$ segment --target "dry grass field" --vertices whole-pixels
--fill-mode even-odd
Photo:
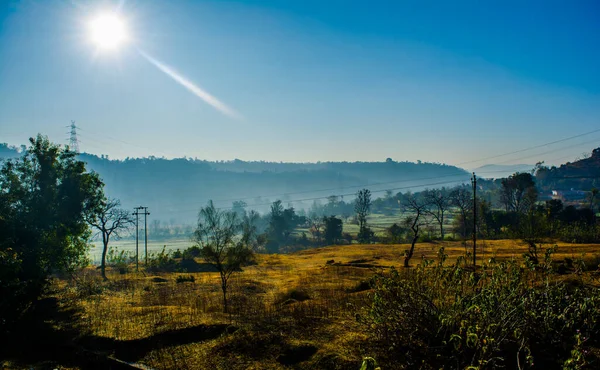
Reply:
[[[69,321],[53,319],[50,324],[56,332],[75,333],[69,344],[95,358],[105,358],[127,367],[119,361],[157,369],[358,369],[364,356],[371,356],[367,328],[357,322],[355,315],[367,307],[371,301],[368,279],[377,272],[392,266],[401,269],[406,245],[374,245],[334,246],[307,250],[291,254],[258,255],[257,263],[234,275],[229,294],[230,314],[222,313],[222,296],[217,273],[168,273],[148,274],[142,271],[123,274],[109,270],[109,282],[102,282],[96,269],[88,268],[74,280],[55,280],[52,298],[56,299],[58,311],[70,310]],[[497,259],[521,259],[526,248],[515,240],[479,241],[478,257],[482,263],[493,257]],[[418,243],[411,265],[416,266],[422,258],[435,259],[440,247],[444,246],[450,262],[465,254],[465,246],[458,242]],[[600,245],[558,244],[554,260],[583,258],[591,265],[600,261]],[[177,282],[178,276],[194,276],[194,281]],[[17,363],[6,362],[5,367],[19,367]]]

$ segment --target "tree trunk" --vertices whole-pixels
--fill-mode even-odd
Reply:
[[[409,262],[413,255],[414,251],[415,245],[417,241],[419,233],[419,226],[417,225],[418,219],[418,215],[411,228],[413,232],[413,237],[410,250],[408,252],[405,256],[404,262],[404,266],[405,268],[409,267]]]
[[[103,233],[103,247],[101,265],[101,274],[104,281],[108,280],[107,276],[106,275],[106,257],[109,241],[109,237],[110,236],[105,233]]]
[[[224,313],[228,313],[228,307],[227,302],[226,289],[227,291],[226,283],[222,283],[223,301],[223,311]]]
[[[101,262],[101,274],[104,281],[108,280],[105,270],[106,266],[106,257],[108,245],[108,238],[106,238],[103,234],[103,248]]]
[[[443,242],[444,238],[444,226],[443,228],[444,217],[442,213],[440,220],[440,231],[441,239]]]

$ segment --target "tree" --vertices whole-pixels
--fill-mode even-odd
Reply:
[[[325,241],[327,245],[332,245],[337,243],[342,237],[343,225],[342,220],[334,216],[327,217],[325,216],[323,217],[324,231],[324,235]]]
[[[386,229],[386,233],[388,237],[389,242],[395,244],[401,243],[402,242],[402,238],[406,230],[402,227],[395,223]]]
[[[358,238],[361,243],[369,242],[371,237],[373,233],[371,231],[367,226],[367,215],[369,214],[372,202],[371,201],[371,192],[367,189],[363,189],[359,191],[358,190],[355,201],[354,208],[359,224],[359,236]]]
[[[594,211],[594,207],[599,191],[597,188],[592,188],[589,194],[589,208],[593,211]]]
[[[324,224],[322,219],[315,215],[314,215],[308,219],[309,225],[309,231],[317,245],[321,245],[322,241]]]
[[[229,280],[233,273],[240,271],[242,267],[253,261],[255,253],[251,247],[253,238],[255,238],[255,230],[250,219],[238,222],[237,215],[232,211],[220,211],[215,208],[213,202],[209,201],[208,205],[200,210],[197,228],[194,233],[193,239],[201,249],[200,256],[208,263],[214,266],[219,273],[223,298],[223,312],[228,313],[227,294]]]
[[[402,205],[403,211],[412,214],[405,219],[405,224],[412,232],[411,248],[405,252],[404,267],[409,267],[409,262],[413,255],[416,243],[420,235],[421,227],[425,224],[424,219],[424,215],[429,205],[429,204],[425,198],[412,195],[408,195]]]
[[[533,176],[529,173],[516,173],[501,181],[500,197],[500,201],[505,207],[506,211],[513,211],[519,213],[523,213],[529,210],[536,202],[538,193],[535,184]]]
[[[88,263],[86,253],[89,246],[90,230],[85,220],[87,214],[94,213],[102,196],[103,184],[95,173],[88,173],[83,162],[76,160],[76,154],[51,143],[46,137],[39,135],[34,139],[30,139],[31,146],[20,159],[9,160],[4,162],[0,171],[0,272],[0,289],[3,299],[9,296],[11,301],[8,305],[0,304],[0,326],[7,322],[40,296],[50,274],[56,272],[69,272]],[[19,282],[15,287],[10,283],[15,281]]]
[[[459,186],[452,190],[449,195],[450,204],[453,206],[458,208],[459,212],[459,218],[461,234],[461,238],[467,238],[468,234],[467,235],[468,225],[467,221],[473,208],[473,202],[472,195],[471,191],[467,188],[463,186]]]
[[[445,215],[446,211],[450,208],[451,204],[448,194],[444,188],[440,189],[430,190],[425,190],[423,195],[429,205],[429,206],[425,211],[434,218],[437,222],[439,226],[440,232],[440,237],[442,241],[444,238],[444,225]]]
[[[247,203],[246,202],[242,200],[237,200],[239,201],[233,201],[232,206],[232,211],[236,213],[240,218],[244,216],[246,212]]]
[[[134,222],[132,218],[131,213],[124,209],[120,208],[120,201],[116,199],[112,199],[108,198],[101,201],[96,213],[87,218],[89,225],[98,230],[102,237],[103,246],[101,262],[101,274],[104,280],[108,280],[105,273],[106,263],[106,256],[108,249],[109,242],[112,237],[120,238],[120,232],[127,230]]]

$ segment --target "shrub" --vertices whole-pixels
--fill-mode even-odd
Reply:
[[[524,269],[514,261],[497,263],[493,262],[476,272],[464,265],[464,259],[460,258],[453,266],[447,267],[441,262],[432,266],[433,262],[425,260],[416,269],[399,271],[392,269],[390,273],[377,275],[373,281],[375,291],[370,309],[358,318],[366,324],[374,339],[373,343],[381,349],[381,355],[393,364],[415,365],[426,361],[436,368],[452,362],[458,368],[490,368],[497,367],[520,368],[531,366],[534,362],[542,368],[556,368],[575,356],[580,356],[568,363],[581,362],[581,356],[600,331],[600,297],[596,288],[570,284],[553,278],[551,255],[552,250],[547,250],[543,261],[534,269]]]
[[[124,250],[120,250],[120,251],[116,248],[110,247],[107,254],[106,259],[106,265],[113,268],[117,270],[122,274],[129,272],[129,265],[135,263],[135,254],[132,252],[128,252]]]
[[[178,275],[176,279],[176,283],[182,283],[189,282],[193,283],[195,282],[195,278],[194,275]]]
[[[192,259],[200,257],[201,253],[201,249],[197,246],[193,246],[184,250],[182,256],[183,259]]]
[[[294,288],[279,294],[275,301],[276,304],[283,304],[295,302],[299,302],[304,301],[310,299],[309,293],[302,289],[298,288]]]
[[[173,272],[178,271],[179,266],[177,262],[171,257],[169,252],[166,252],[166,247],[162,248],[161,252],[155,253],[150,253],[148,256],[148,263],[146,267],[146,271],[151,272]]]

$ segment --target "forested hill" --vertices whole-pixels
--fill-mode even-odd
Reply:
[[[106,185],[106,193],[121,200],[124,207],[148,206],[153,218],[165,221],[191,222],[196,219],[197,211],[211,198],[217,207],[231,207],[233,200],[244,200],[250,208],[266,211],[272,201],[281,199],[287,207],[289,202],[297,209],[308,209],[318,197],[317,202],[326,203],[326,197],[332,195],[345,195],[346,200],[353,199],[353,195],[362,187],[370,188],[375,198],[383,195],[383,191],[390,189],[395,193],[399,191],[418,190],[428,187],[452,186],[469,180],[469,174],[461,168],[441,164],[427,163],[395,162],[390,159],[384,162],[351,162],[286,163],[231,161],[210,162],[201,160],[148,158],[113,160],[88,154],[81,154],[80,159],[86,162],[91,170],[98,172]],[[19,155],[16,150],[1,153],[3,157]]]
[[[600,147],[592,151],[591,156],[574,162],[569,162],[558,167],[541,167],[536,173],[538,183],[542,188],[551,190],[558,189],[570,189],[583,190],[587,191],[591,189],[600,187]]]

